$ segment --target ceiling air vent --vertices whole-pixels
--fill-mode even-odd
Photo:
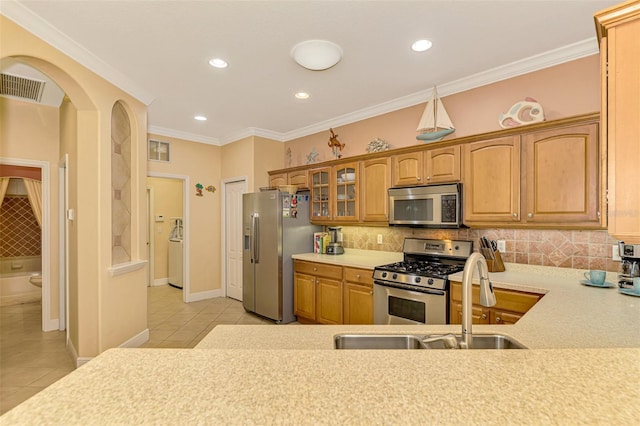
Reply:
[[[29,100],[37,102],[41,101],[45,85],[44,81],[35,80],[4,73],[0,73],[0,95],[5,95]]]

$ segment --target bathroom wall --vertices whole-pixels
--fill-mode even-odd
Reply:
[[[174,225],[172,218],[177,217],[183,218],[183,185],[182,180],[165,178],[147,177],[147,187],[153,188],[154,198],[154,209],[153,214],[154,218],[158,215],[164,216],[164,222],[159,222],[153,221],[151,224],[151,229],[154,234],[154,278],[155,284],[167,284],[168,272],[168,245],[170,233]]]
[[[474,247],[479,247],[479,237],[484,236],[492,240],[506,240],[506,250],[502,255],[504,262],[582,269],[604,269],[610,271],[618,271],[619,262],[612,260],[612,246],[618,242],[608,235],[606,231],[592,230],[537,230],[493,229],[455,229],[449,230],[397,227],[370,227],[344,226],[343,230],[344,246],[348,248],[402,252],[403,238],[410,237],[444,239],[461,239],[474,241]],[[383,244],[377,244],[377,237],[380,233],[383,238]]]

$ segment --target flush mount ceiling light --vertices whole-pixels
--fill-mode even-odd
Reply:
[[[194,119],[200,121],[206,121],[207,119],[207,117],[201,115],[198,115],[194,116]]]
[[[304,92],[296,92],[294,96],[298,99],[305,100],[303,99],[307,99],[311,96],[308,93]]]
[[[412,51],[421,52],[426,51],[432,47],[432,42],[428,40],[424,39],[420,40],[418,40],[414,42],[411,46]]]
[[[228,63],[224,60],[219,58],[214,58],[209,61],[209,63],[210,65],[216,68],[224,68],[228,67]]]
[[[342,59],[342,49],[336,44],[332,42],[324,40],[308,40],[297,44],[292,48],[291,53],[292,58],[301,66],[310,70],[318,71],[330,68],[337,64]]]

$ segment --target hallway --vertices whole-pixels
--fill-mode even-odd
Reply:
[[[0,414],[4,413],[64,376],[75,369],[73,361],[65,346],[65,331],[42,332],[41,327],[41,306],[39,302],[0,307]],[[181,290],[166,285],[147,288],[148,300],[148,325],[150,332],[150,340],[140,347],[147,348],[192,348],[210,331],[218,324],[274,324],[252,314],[245,312],[241,302],[228,298],[210,299],[187,304],[183,303]]]

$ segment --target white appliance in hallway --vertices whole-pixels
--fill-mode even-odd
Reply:
[[[183,254],[184,250],[183,235],[183,222],[182,218],[172,218],[174,225],[170,234],[169,240],[168,257],[168,282],[171,286],[182,289],[183,287]]]
[[[243,194],[243,305],[245,309],[283,324],[295,321],[293,310],[293,254],[313,252],[313,233],[321,230],[320,226],[309,224],[309,191],[293,195],[275,190],[263,192]]]

